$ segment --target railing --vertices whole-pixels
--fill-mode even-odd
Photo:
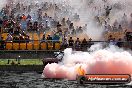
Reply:
[[[0,50],[15,51],[19,50],[20,51],[27,51],[25,50],[30,51],[40,51],[38,50],[42,51],[46,51],[50,50],[48,51],[55,50],[62,50],[69,47],[74,49],[77,50],[75,49],[79,50],[83,50],[88,48],[92,45],[97,43],[101,43],[105,46],[109,46],[107,45],[111,44],[111,42],[105,41],[93,41],[87,42],[85,45],[81,44],[77,46],[74,42],[74,45],[70,47],[71,46],[68,46],[64,47],[62,42],[58,41],[55,41],[51,40],[53,41],[43,40],[15,40],[13,41],[0,41],[0,47],[1,45]],[[132,42],[124,41],[116,41],[114,42],[122,43],[121,47],[128,48],[132,49],[130,48],[132,48]]]
[[[82,45],[76,46],[75,44],[72,46],[65,46],[61,43],[63,42],[57,41],[51,41],[35,40],[31,40],[27,42],[23,41],[5,41],[4,44],[2,43],[3,41],[0,42],[1,46],[0,55],[0,59],[15,59],[21,57],[23,59],[39,59],[50,58],[54,58],[55,56],[54,57],[54,52],[62,51],[66,48],[71,47],[69,48],[73,48],[73,50],[80,51],[88,51],[88,48],[90,48],[90,46],[98,43],[101,43],[104,48],[110,45],[111,43],[112,42],[104,41],[92,41],[85,44],[80,44]],[[132,49],[132,42],[120,41],[120,43],[122,43],[120,47],[126,49],[130,49],[128,50]],[[117,42],[119,42],[118,40]]]
[[[16,40],[14,41],[2,41],[0,42],[1,46],[1,50],[59,50],[61,46],[61,42],[59,41],[54,41],[40,40]]]

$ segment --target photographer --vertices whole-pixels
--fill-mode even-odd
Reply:
[[[125,45],[127,46],[125,47],[132,49],[132,32],[126,32],[125,39],[125,41],[127,41]]]
[[[132,32],[126,32],[126,36],[124,37],[126,37],[126,41],[132,41]]]

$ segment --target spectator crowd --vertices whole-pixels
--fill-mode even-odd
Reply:
[[[18,3],[7,5],[0,11],[0,28],[1,36],[0,34],[1,46],[2,44],[1,48],[4,48],[5,44],[6,41],[11,42],[16,42],[14,43],[20,42],[18,43],[24,42],[29,43],[31,39],[29,35],[29,33],[37,33],[39,36],[42,32],[43,33],[43,37],[39,40],[44,41],[60,41],[61,38],[62,42],[62,47],[65,48],[70,47],[74,47],[78,50],[83,47],[91,47],[89,46],[93,45],[92,40],[91,38],[87,40],[85,37],[83,40],[80,40],[80,38],[76,38],[76,40],[69,36],[77,35],[83,33],[83,31],[87,29],[87,24],[86,24],[83,26],[76,26],[73,21],[79,21],[80,19],[78,14],[76,13],[75,12],[72,21],[70,18],[62,17],[61,18],[57,17],[57,14],[63,11],[68,13],[68,8],[64,8],[64,6],[62,10],[62,6],[56,4],[45,2],[44,2],[40,4],[34,3],[30,3],[30,5],[23,4],[18,2]],[[128,22],[128,14],[125,14],[124,12],[123,18],[122,16],[123,21],[119,23],[116,19],[113,25],[112,25],[109,24],[108,20],[110,20],[109,15],[112,9],[108,6],[105,8],[106,12],[105,16],[107,17],[107,20],[105,20],[103,25],[104,27],[105,33],[110,32],[124,32],[125,34],[125,38],[116,40],[111,35],[108,37],[108,41],[113,45],[113,44],[118,46],[121,47],[123,42],[121,41],[132,41],[132,33],[130,32],[124,31],[124,27],[130,26],[128,27],[131,28],[132,28],[132,21],[130,22]],[[2,33],[8,33],[7,38],[4,40],[2,36]],[[54,15],[53,17],[47,14],[51,11],[54,11]],[[51,35],[46,36],[46,33],[50,31],[54,33]],[[97,16],[96,19],[97,19],[100,24],[101,22],[99,16]],[[130,14],[131,18],[132,19],[132,13],[131,15]]]

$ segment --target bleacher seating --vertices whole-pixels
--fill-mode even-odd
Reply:
[[[12,43],[6,43],[6,50],[12,50]]]
[[[40,33],[40,41],[43,37],[43,33]]]
[[[33,36],[32,33],[28,33],[30,40],[33,40]]]
[[[48,44],[48,50],[53,50],[53,43],[51,42],[46,43]]]
[[[19,50],[19,43],[13,43],[13,50]]]
[[[55,43],[55,50],[59,50],[61,48],[61,44],[59,43]]]
[[[111,34],[113,39],[114,37],[117,41],[119,38],[123,38],[124,37],[124,33],[122,32],[107,32],[109,33],[105,34],[105,40],[106,38],[106,41]]]
[[[37,33],[28,33],[29,36],[31,40],[34,40],[29,43],[17,43],[7,42],[6,44],[6,48],[5,46],[6,50],[59,50],[61,45],[59,42],[55,43],[51,42],[44,42],[40,43],[42,42],[38,40],[41,40],[43,37],[43,33],[40,33],[40,37]],[[8,33],[3,33],[2,36],[4,39],[5,40],[6,40]],[[49,33],[45,34],[48,36]]]
[[[31,43],[27,43],[27,50],[32,50],[33,48],[33,44]]]
[[[46,50],[47,48],[47,44],[48,43],[45,42],[41,43],[40,47],[41,45],[41,50]]]
[[[20,50],[26,50],[26,43],[20,43]]]
[[[34,43],[34,50],[39,50],[40,46],[39,48],[39,43]]]
[[[43,37],[43,33],[40,33],[40,35],[36,33],[28,33],[29,36],[31,41],[29,42],[31,43],[17,43],[7,42],[5,48],[7,50],[60,50],[61,48],[61,43],[59,39],[59,42],[54,43],[49,41],[45,42],[40,41]],[[105,39],[107,40],[110,35],[113,35],[111,36],[117,40],[120,38],[123,38],[124,37],[124,33],[122,32],[107,32],[109,33],[105,34]],[[2,36],[4,39],[5,40],[6,40],[8,33],[3,33]],[[74,35],[73,38],[74,42],[76,39],[76,38]],[[49,36],[47,35],[51,33],[46,33],[46,37]]]
[[[39,44],[40,44],[38,40],[39,40],[39,37],[37,33],[33,33],[33,37],[34,43],[33,41],[34,49],[35,50],[39,50],[40,49]]]
[[[39,40],[39,37],[37,33],[33,33],[33,40]]]

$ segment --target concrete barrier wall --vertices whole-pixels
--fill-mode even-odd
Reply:
[[[38,59],[51,58],[49,57],[53,58],[54,56],[54,52],[53,51],[51,52],[39,51],[41,52],[29,51],[0,51],[0,59],[15,59],[19,57],[17,56],[21,56],[21,59]]]
[[[4,71],[3,72],[5,71],[10,72],[43,72],[44,66],[42,65],[0,65],[0,71]]]

